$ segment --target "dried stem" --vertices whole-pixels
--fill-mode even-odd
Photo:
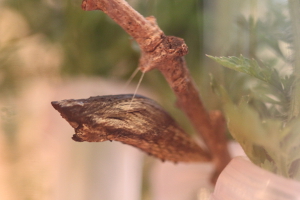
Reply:
[[[114,20],[117,23],[130,35],[137,41],[141,49],[142,55],[140,61],[140,69],[145,72],[154,69],[158,69],[165,77],[177,97],[177,104],[187,115],[194,127],[204,140],[212,156],[216,166],[216,174],[220,173],[230,160],[230,157],[227,148],[227,144],[225,136],[225,122],[221,113],[217,111],[210,114],[204,107],[194,83],[189,73],[183,56],[187,54],[188,50],[184,40],[173,36],[166,36],[156,23],[155,18],[151,17],[145,18],[138,13],[123,0],[84,0],[82,4],[82,8],[87,11],[94,10],[101,10]]]

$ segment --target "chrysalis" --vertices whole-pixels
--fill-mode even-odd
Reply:
[[[155,101],[137,94],[132,102],[132,94],[126,94],[124,95],[115,95],[91,97],[87,99],[80,99],[76,100],[72,99],[52,102],[53,106],[69,123],[75,130],[75,134],[73,136],[73,140],[77,141],[100,142],[111,140],[117,141],[134,146],[162,160],[167,160],[175,162],[188,162],[207,161],[211,160],[210,155],[206,152],[187,134],[181,129],[172,117],[159,106]]]

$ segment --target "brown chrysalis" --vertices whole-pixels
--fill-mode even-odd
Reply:
[[[72,99],[52,102],[53,106],[69,123],[76,131],[72,139],[76,141],[101,142],[109,140],[113,140],[134,146],[162,160],[167,160],[177,162],[188,162],[207,161],[211,160],[210,155],[203,150],[192,138],[181,129],[170,115],[159,105],[155,101],[137,94],[132,101],[132,94],[126,94],[124,95],[115,95],[91,97],[87,99]]]

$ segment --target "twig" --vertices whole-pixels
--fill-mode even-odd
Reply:
[[[87,11],[94,10],[101,10],[114,20],[117,23],[130,35],[136,40],[140,47],[142,55],[140,61],[140,69],[145,72],[154,69],[158,69],[165,77],[177,97],[177,104],[187,115],[197,132],[201,134],[216,165],[217,175],[226,166],[230,159],[227,147],[225,135],[225,124],[221,113],[210,115],[204,107],[202,103],[198,92],[186,66],[183,56],[187,54],[188,49],[183,39],[172,36],[166,36],[156,23],[155,18],[151,17],[145,18],[138,13],[123,0],[84,0],[82,4],[82,8]]]

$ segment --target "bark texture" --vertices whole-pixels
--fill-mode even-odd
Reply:
[[[131,101],[133,95],[130,94],[126,95],[115,95],[91,97],[87,99],[80,99],[76,100],[72,99],[52,102],[53,107],[61,113],[62,117],[66,119],[75,130],[73,137],[75,141],[101,142],[109,140],[113,140],[134,146],[162,160],[167,160],[175,162],[192,162],[207,161],[211,160],[210,155],[206,152],[187,134],[180,128],[170,115],[163,110],[156,102],[148,98],[138,95]]]

